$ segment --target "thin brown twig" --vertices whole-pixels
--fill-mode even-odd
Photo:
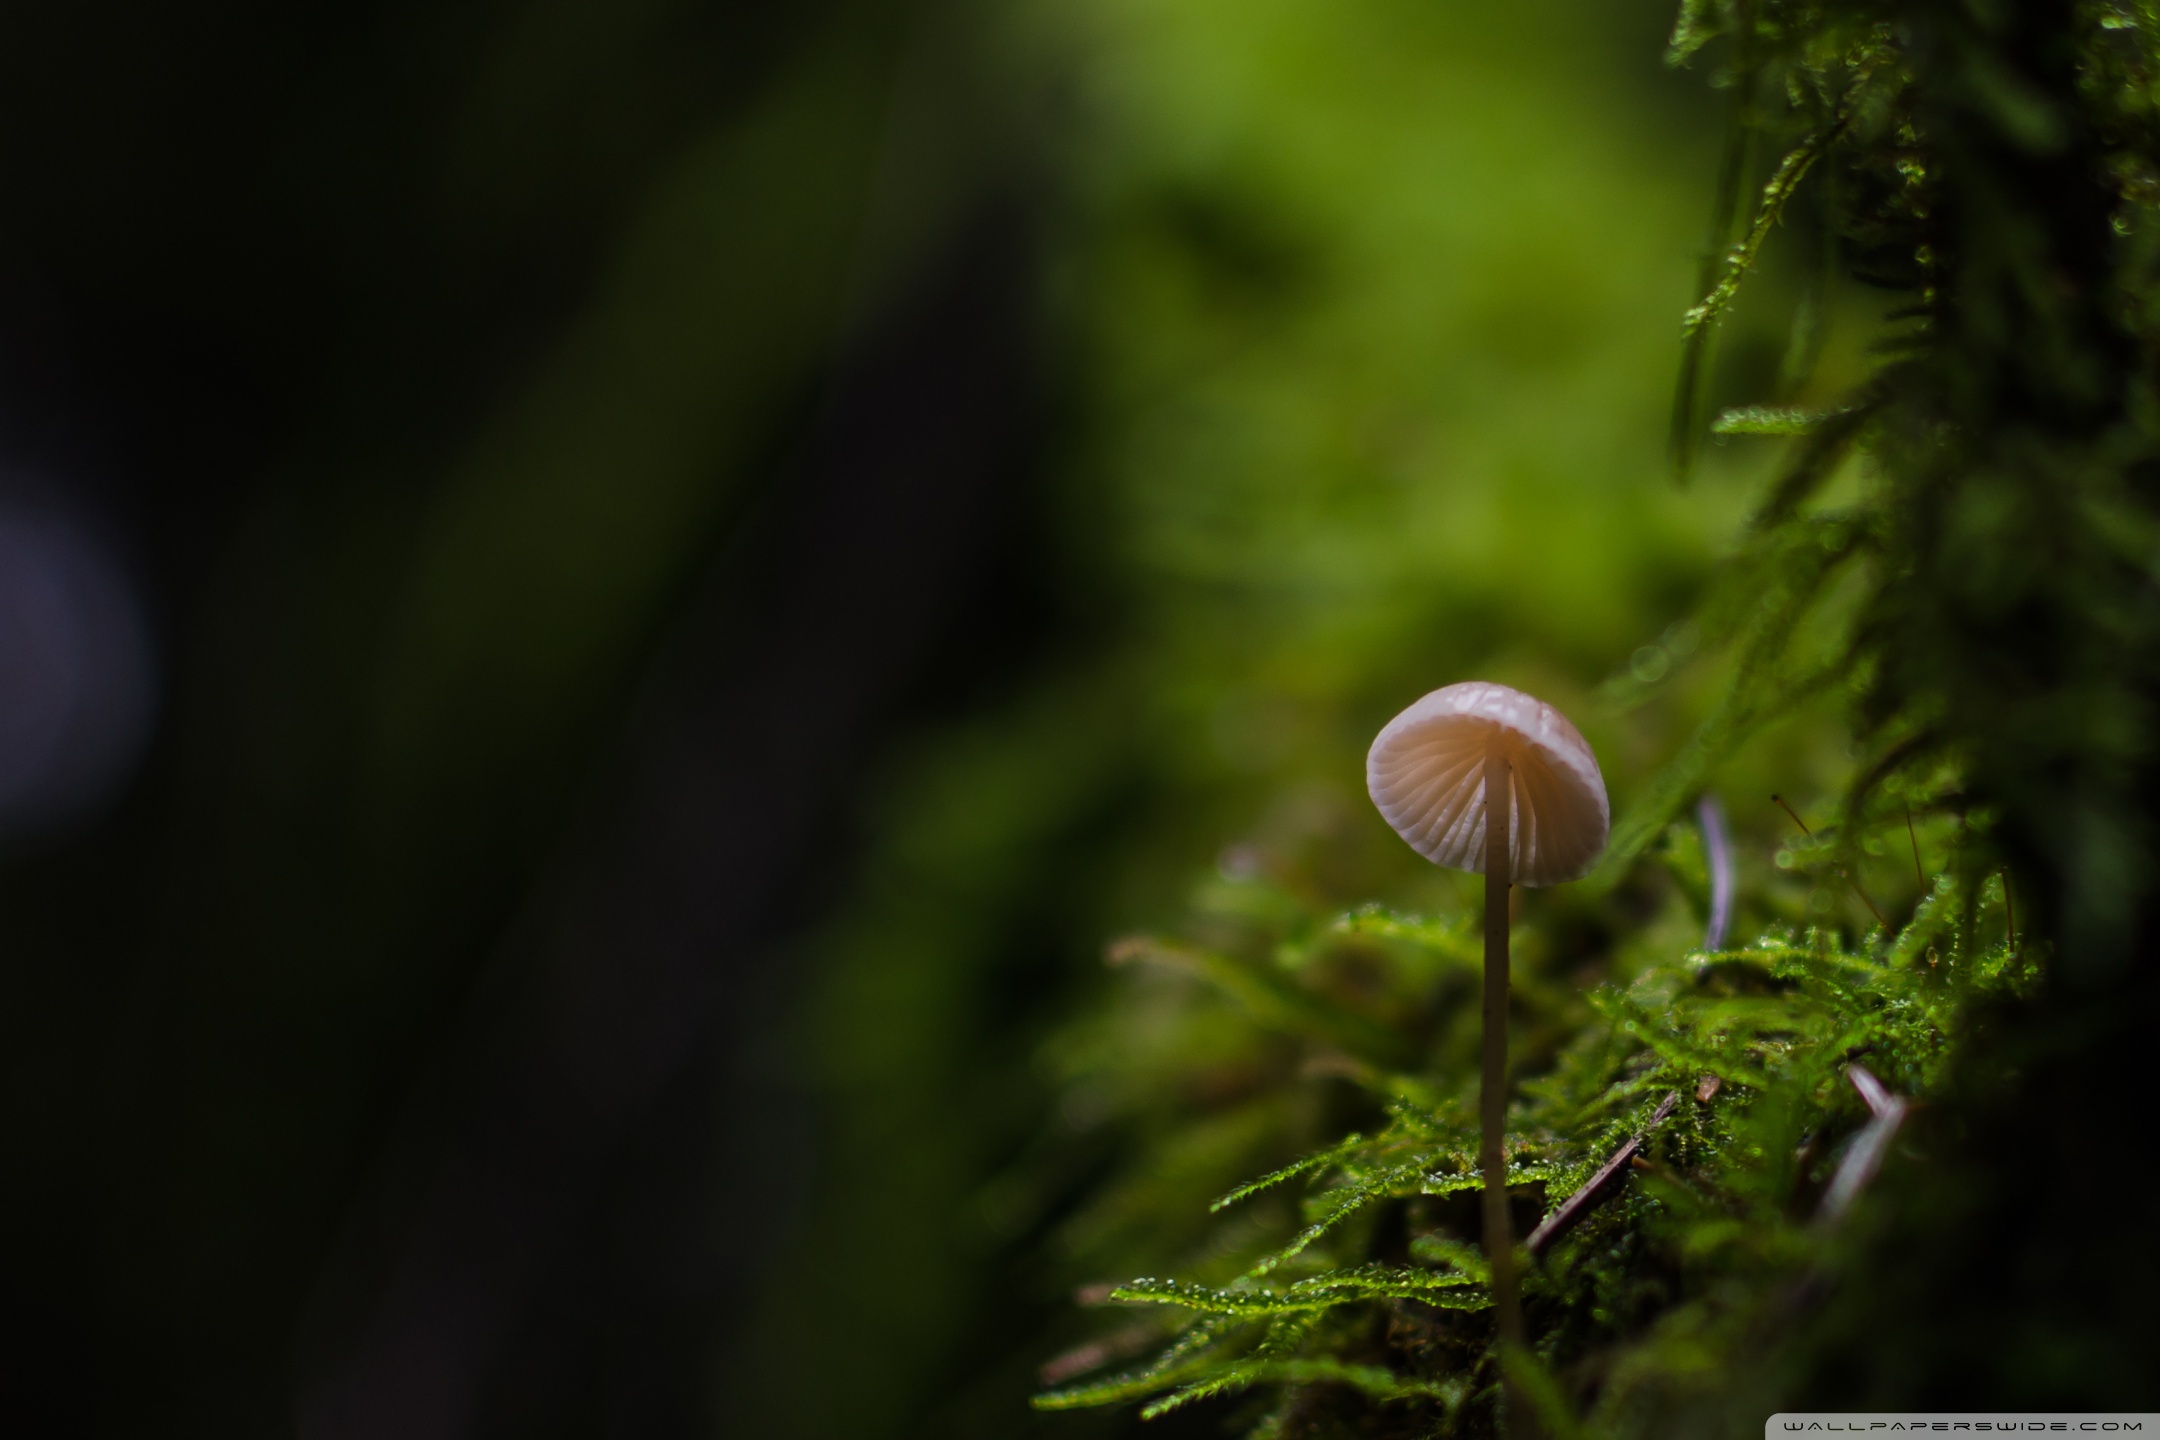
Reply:
[[[1677,1090],[1667,1094],[1642,1130],[1625,1142],[1588,1181],[1565,1201],[1532,1232],[1525,1244],[1526,1251],[1534,1258],[1550,1243],[1571,1228],[1612,1190],[1623,1173],[1636,1157],[1649,1134],[1670,1115],[1681,1098]]]
[[[1911,843],[1916,875],[1922,897],[1926,896],[1927,886],[1918,846],[1916,832],[1910,808],[1908,805],[1905,809],[1905,816],[1907,820],[1909,839]]]
[[[1877,921],[1886,931],[1889,927],[1885,917],[1867,894],[1857,878],[1850,871],[1840,870],[1840,874],[1848,880],[1856,895]],[[1813,838],[1813,833],[1793,808],[1781,795],[1773,793],[1770,799],[1781,807],[1808,838]]]

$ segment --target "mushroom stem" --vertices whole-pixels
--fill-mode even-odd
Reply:
[[[1521,1347],[1525,1340],[1510,1223],[1504,1142],[1507,1078],[1509,966],[1509,892],[1512,873],[1510,830],[1512,815],[1510,766],[1499,746],[1487,751],[1484,763],[1486,841],[1482,1074],[1479,1105],[1483,1235],[1490,1273],[1498,1332],[1502,1347]],[[1504,1382],[1514,1429],[1525,1434],[1529,1413],[1511,1379]]]

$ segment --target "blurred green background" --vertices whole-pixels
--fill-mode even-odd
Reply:
[[[1363,802],[1360,757],[1377,725],[1424,690],[1474,675],[1527,687],[1579,720],[1623,810],[1699,719],[1713,685],[1687,617],[1740,513],[1757,457],[1735,445],[1678,488],[1663,454],[1681,310],[1691,301],[1725,111],[1699,78],[1664,69],[1662,1],[818,0],[786,6],[634,0],[313,8],[104,2],[0,15],[0,501],[52,516],[126,578],[151,640],[160,702],[147,743],[56,815],[16,825],[0,887],[0,1314],[25,1341],[0,1361],[0,1402],[20,1435],[879,1436],[1100,1433],[1118,1417],[1033,1417],[1024,1406],[1084,1272],[1061,1225],[1101,1158],[1060,1158],[1058,1034],[1098,1001],[1106,940],[1174,917],[1206,877],[1316,855],[1318,903],[1442,895]],[[1846,761],[1833,729],[1802,720],[1764,739],[1725,776],[1743,832],[1780,834],[1758,793],[1822,794]],[[1741,310],[1712,390],[1753,400],[1773,386],[1787,337]],[[1853,376],[1860,326],[1831,331],[1823,388]]]

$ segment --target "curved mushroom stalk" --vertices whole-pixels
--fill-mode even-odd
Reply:
[[[1368,790],[1384,818],[1419,853],[1435,863],[1485,875],[1483,1035],[1479,1113],[1483,1237],[1490,1267],[1498,1335],[1505,1346],[1526,1344],[1508,1210],[1505,1154],[1510,882],[1539,886],[1580,877],[1605,847],[1610,821],[1608,800],[1594,754],[1572,724],[1550,706],[1516,690],[1484,682],[1465,682],[1426,695],[1382,728],[1367,756]],[[1522,1398],[1509,1384],[1510,1408],[1527,1420]]]

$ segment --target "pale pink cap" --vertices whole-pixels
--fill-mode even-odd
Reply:
[[[1374,740],[1367,757],[1368,791],[1384,818],[1417,852],[1436,864],[1477,873],[1486,871],[1484,757],[1497,745],[1511,764],[1510,880],[1531,887],[1577,879],[1591,868],[1606,845],[1610,824],[1609,802],[1595,755],[1575,727],[1552,706],[1504,685],[1473,681],[1448,686],[1425,695],[1389,722]]]

